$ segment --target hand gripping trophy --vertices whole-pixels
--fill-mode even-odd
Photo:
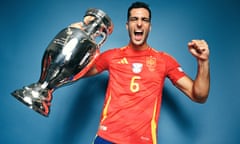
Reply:
[[[20,101],[32,109],[44,116],[48,116],[50,111],[50,107],[52,98],[52,94],[55,89],[68,83],[73,82],[79,79],[90,69],[99,53],[99,49],[104,42],[107,38],[107,36],[111,34],[113,29],[113,25],[111,20],[106,13],[99,9],[88,9],[85,14],[84,18],[91,17],[91,20],[86,23],[83,22],[80,28],[69,27],[65,28],[57,34],[48,46],[43,56],[42,61],[41,75],[39,81],[24,87],[13,92],[11,94]],[[98,37],[101,37],[98,42],[96,42]]]

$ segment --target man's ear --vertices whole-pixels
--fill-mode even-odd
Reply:
[[[126,23],[126,28],[128,31],[128,20]]]

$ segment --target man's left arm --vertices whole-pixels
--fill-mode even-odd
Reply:
[[[195,80],[192,80],[190,77],[186,76],[183,77],[179,79],[176,83],[176,87],[180,89],[182,91],[192,100],[199,103],[203,103],[207,100],[209,92],[210,86],[210,75],[209,58],[209,54],[210,54],[207,42],[203,40],[192,40],[192,41],[188,43],[188,47],[191,54],[195,57],[196,57],[198,65],[198,69],[197,74]]]

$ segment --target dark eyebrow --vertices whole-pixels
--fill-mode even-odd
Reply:
[[[137,17],[131,17],[130,16],[129,21],[134,21],[140,19],[146,22],[150,22],[150,18],[144,17],[141,18]]]
[[[144,17],[143,16],[142,20],[148,22],[150,22],[150,18]]]

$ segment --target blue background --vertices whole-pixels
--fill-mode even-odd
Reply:
[[[46,118],[31,110],[15,99],[9,94],[14,90],[37,81],[40,75],[41,60],[44,51],[48,44],[59,31],[73,22],[81,20],[86,10],[91,7],[99,8],[105,11],[112,18],[115,28],[113,33],[101,49],[102,52],[110,48],[125,46],[128,42],[128,34],[125,28],[127,8],[133,1],[87,0],[22,0],[8,1],[1,1],[0,10],[1,21],[0,26],[1,35],[0,44],[0,84],[1,93],[0,106],[0,143],[9,144],[90,144],[96,133],[101,112],[107,80],[107,73],[80,80],[71,85],[60,88],[55,91],[52,103],[50,116]],[[208,41],[211,52],[210,60],[211,64],[211,88],[208,101],[203,105],[192,102],[172,85],[169,80],[166,80],[158,132],[158,142],[166,144],[234,144],[240,143],[239,133],[240,127],[239,67],[240,17],[239,1],[235,0],[161,0],[149,1],[152,12],[152,29],[148,42],[154,48],[168,52],[180,62],[184,70],[194,79],[197,67],[196,62],[187,49],[187,42],[193,39],[204,39]]]

